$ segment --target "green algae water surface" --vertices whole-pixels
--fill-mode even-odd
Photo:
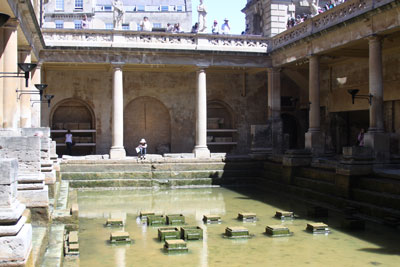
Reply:
[[[201,189],[151,190],[87,191],[78,192],[80,224],[79,234],[80,252],[80,266],[116,266],[120,267],[141,266],[231,266],[385,266],[400,266],[400,237],[399,230],[367,223],[365,232],[346,232],[340,228],[341,217],[331,212],[329,219],[313,220],[305,216],[306,207],[298,202],[275,196],[264,192],[244,191],[240,193],[222,188]],[[189,252],[180,254],[165,254],[162,249],[164,243],[157,240],[157,227],[148,227],[137,218],[141,211],[153,211],[157,214],[184,214],[187,225],[203,227],[205,237],[199,241],[188,241]],[[248,239],[234,239],[224,238],[222,234],[227,226],[239,226],[247,228],[252,236]],[[270,237],[264,234],[267,225],[277,225],[282,223],[294,233],[291,237]],[[304,231],[308,222],[322,221],[328,224],[332,232],[328,235],[314,235]],[[110,245],[108,241],[111,232],[121,230],[128,232],[133,242],[129,245]],[[290,210],[301,216],[292,221],[282,221],[274,217],[276,210]],[[122,217],[127,224],[123,227],[110,228],[103,226],[109,217]],[[255,212],[258,220],[254,222],[243,222],[236,219],[239,212]],[[210,214],[221,215],[222,224],[203,224],[202,217]]]

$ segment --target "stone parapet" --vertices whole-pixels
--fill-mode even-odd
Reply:
[[[354,147],[343,147],[343,158],[337,166],[336,169],[336,173],[341,175],[350,176],[354,176],[367,175],[372,173],[373,169],[374,156],[371,148],[365,147],[358,147],[352,146]]]

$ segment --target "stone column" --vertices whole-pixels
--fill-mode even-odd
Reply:
[[[199,69],[197,72],[197,80],[196,103],[196,143],[193,152],[196,158],[210,158],[210,152],[207,146],[207,106],[206,83],[206,74],[205,69]]]
[[[33,128],[37,128],[41,127],[41,105],[40,103],[36,103],[32,105],[31,106],[31,124]],[[41,82],[41,63],[37,63],[37,67],[35,69],[32,74],[31,90],[34,90],[39,92],[34,85],[36,84],[40,84]],[[40,100],[40,96],[39,94],[35,94],[31,96],[31,99],[35,101],[39,101]]]
[[[364,136],[364,140],[365,146],[373,149],[376,158],[380,161],[390,159],[390,136],[384,133],[384,112],[383,107],[384,103],[383,94],[383,79],[382,56],[381,39],[377,36],[373,36],[369,38],[369,93],[373,95],[370,107],[370,123],[368,131]]]
[[[314,154],[323,154],[325,149],[325,137],[320,128],[320,77],[319,60],[318,56],[312,55],[309,59],[309,99],[310,103],[309,118],[309,127],[308,131],[305,135],[305,148],[310,150]]]
[[[274,69],[268,69],[268,124],[270,125],[271,129],[272,153],[282,153],[283,151],[282,129],[281,110],[281,69],[276,68]]]
[[[12,128],[16,129],[18,127],[19,117],[19,109],[17,103],[17,96],[16,89],[18,88],[18,84],[19,80],[16,78],[3,78],[3,128]],[[5,45],[3,53],[3,71],[6,72],[14,73],[18,72],[17,59],[18,61],[18,51],[17,44],[18,46],[17,34],[18,20],[14,19],[10,19],[4,27],[4,39]]]
[[[3,126],[3,80],[6,78],[2,78],[0,81],[0,128],[4,127]],[[4,32],[3,28],[0,28],[0,51],[5,51],[4,50],[5,45],[4,36]],[[0,72],[4,72],[4,53],[2,52],[0,54]]]
[[[110,159],[118,159],[125,158],[126,154],[123,144],[123,127],[124,121],[123,110],[124,106],[123,97],[123,79],[122,64],[113,64],[113,104],[112,108],[113,112],[112,123],[112,146],[110,152]]]
[[[20,112],[20,128],[27,128],[31,127],[31,94],[21,94],[19,98]],[[26,50],[24,50],[19,52],[19,62],[22,63],[31,63],[31,56],[30,51]],[[19,90],[34,90],[30,87],[33,87],[32,82],[29,82],[29,86],[27,88],[25,79],[20,78],[19,81]]]

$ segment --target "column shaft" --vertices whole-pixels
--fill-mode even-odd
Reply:
[[[372,102],[370,108],[370,121],[369,132],[384,132],[384,120],[383,97],[383,80],[382,63],[381,40],[377,37],[373,37],[369,39],[369,92],[373,95]]]
[[[17,101],[17,95],[16,90],[18,87],[18,83],[20,81],[16,78],[3,78],[3,128],[11,128],[16,129],[18,126],[19,117]],[[12,21],[13,25],[8,26],[4,28],[4,40],[5,46],[3,54],[4,60],[3,71],[6,72],[14,73],[18,72],[18,68],[17,63],[18,57],[17,44],[18,46],[17,33],[17,21]]]
[[[39,103],[35,103],[31,108],[31,125],[34,129],[35,128],[41,127],[41,104]],[[41,82],[41,64],[39,63],[35,69],[32,75],[31,89],[39,91],[33,86],[36,84],[40,84]],[[35,101],[39,101],[40,100],[40,96],[39,94],[35,94],[31,96],[31,99]]]
[[[124,108],[123,99],[123,74],[121,65],[113,65],[113,104],[112,111],[113,109],[112,118],[112,146],[110,152],[110,158],[117,159],[126,157],[126,153],[123,144],[123,106]]]
[[[282,125],[281,114],[281,69],[268,69],[268,122],[271,127],[271,136],[270,140],[271,140],[272,149],[273,153],[282,153],[283,151]]]
[[[27,128],[31,127],[31,94],[21,94],[20,97],[19,101],[20,109],[20,127],[23,128]],[[26,63],[31,63],[31,58],[30,51],[24,51],[20,52],[20,58],[19,62]],[[19,90],[33,90],[32,86],[32,82],[29,82],[29,86],[27,88],[25,79],[19,79]]]
[[[210,157],[210,152],[207,146],[207,107],[206,84],[206,74],[204,69],[197,70],[197,81],[196,104],[196,145],[194,151],[196,158],[205,158]]]

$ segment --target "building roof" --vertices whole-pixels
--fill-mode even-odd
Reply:
[[[131,6],[142,5],[146,6],[146,5],[150,6],[149,5],[155,6],[153,5],[178,5],[185,6],[185,0],[122,0],[124,6]],[[101,5],[99,6],[108,5],[112,5],[112,1],[114,0],[97,0],[96,3],[96,5]]]

